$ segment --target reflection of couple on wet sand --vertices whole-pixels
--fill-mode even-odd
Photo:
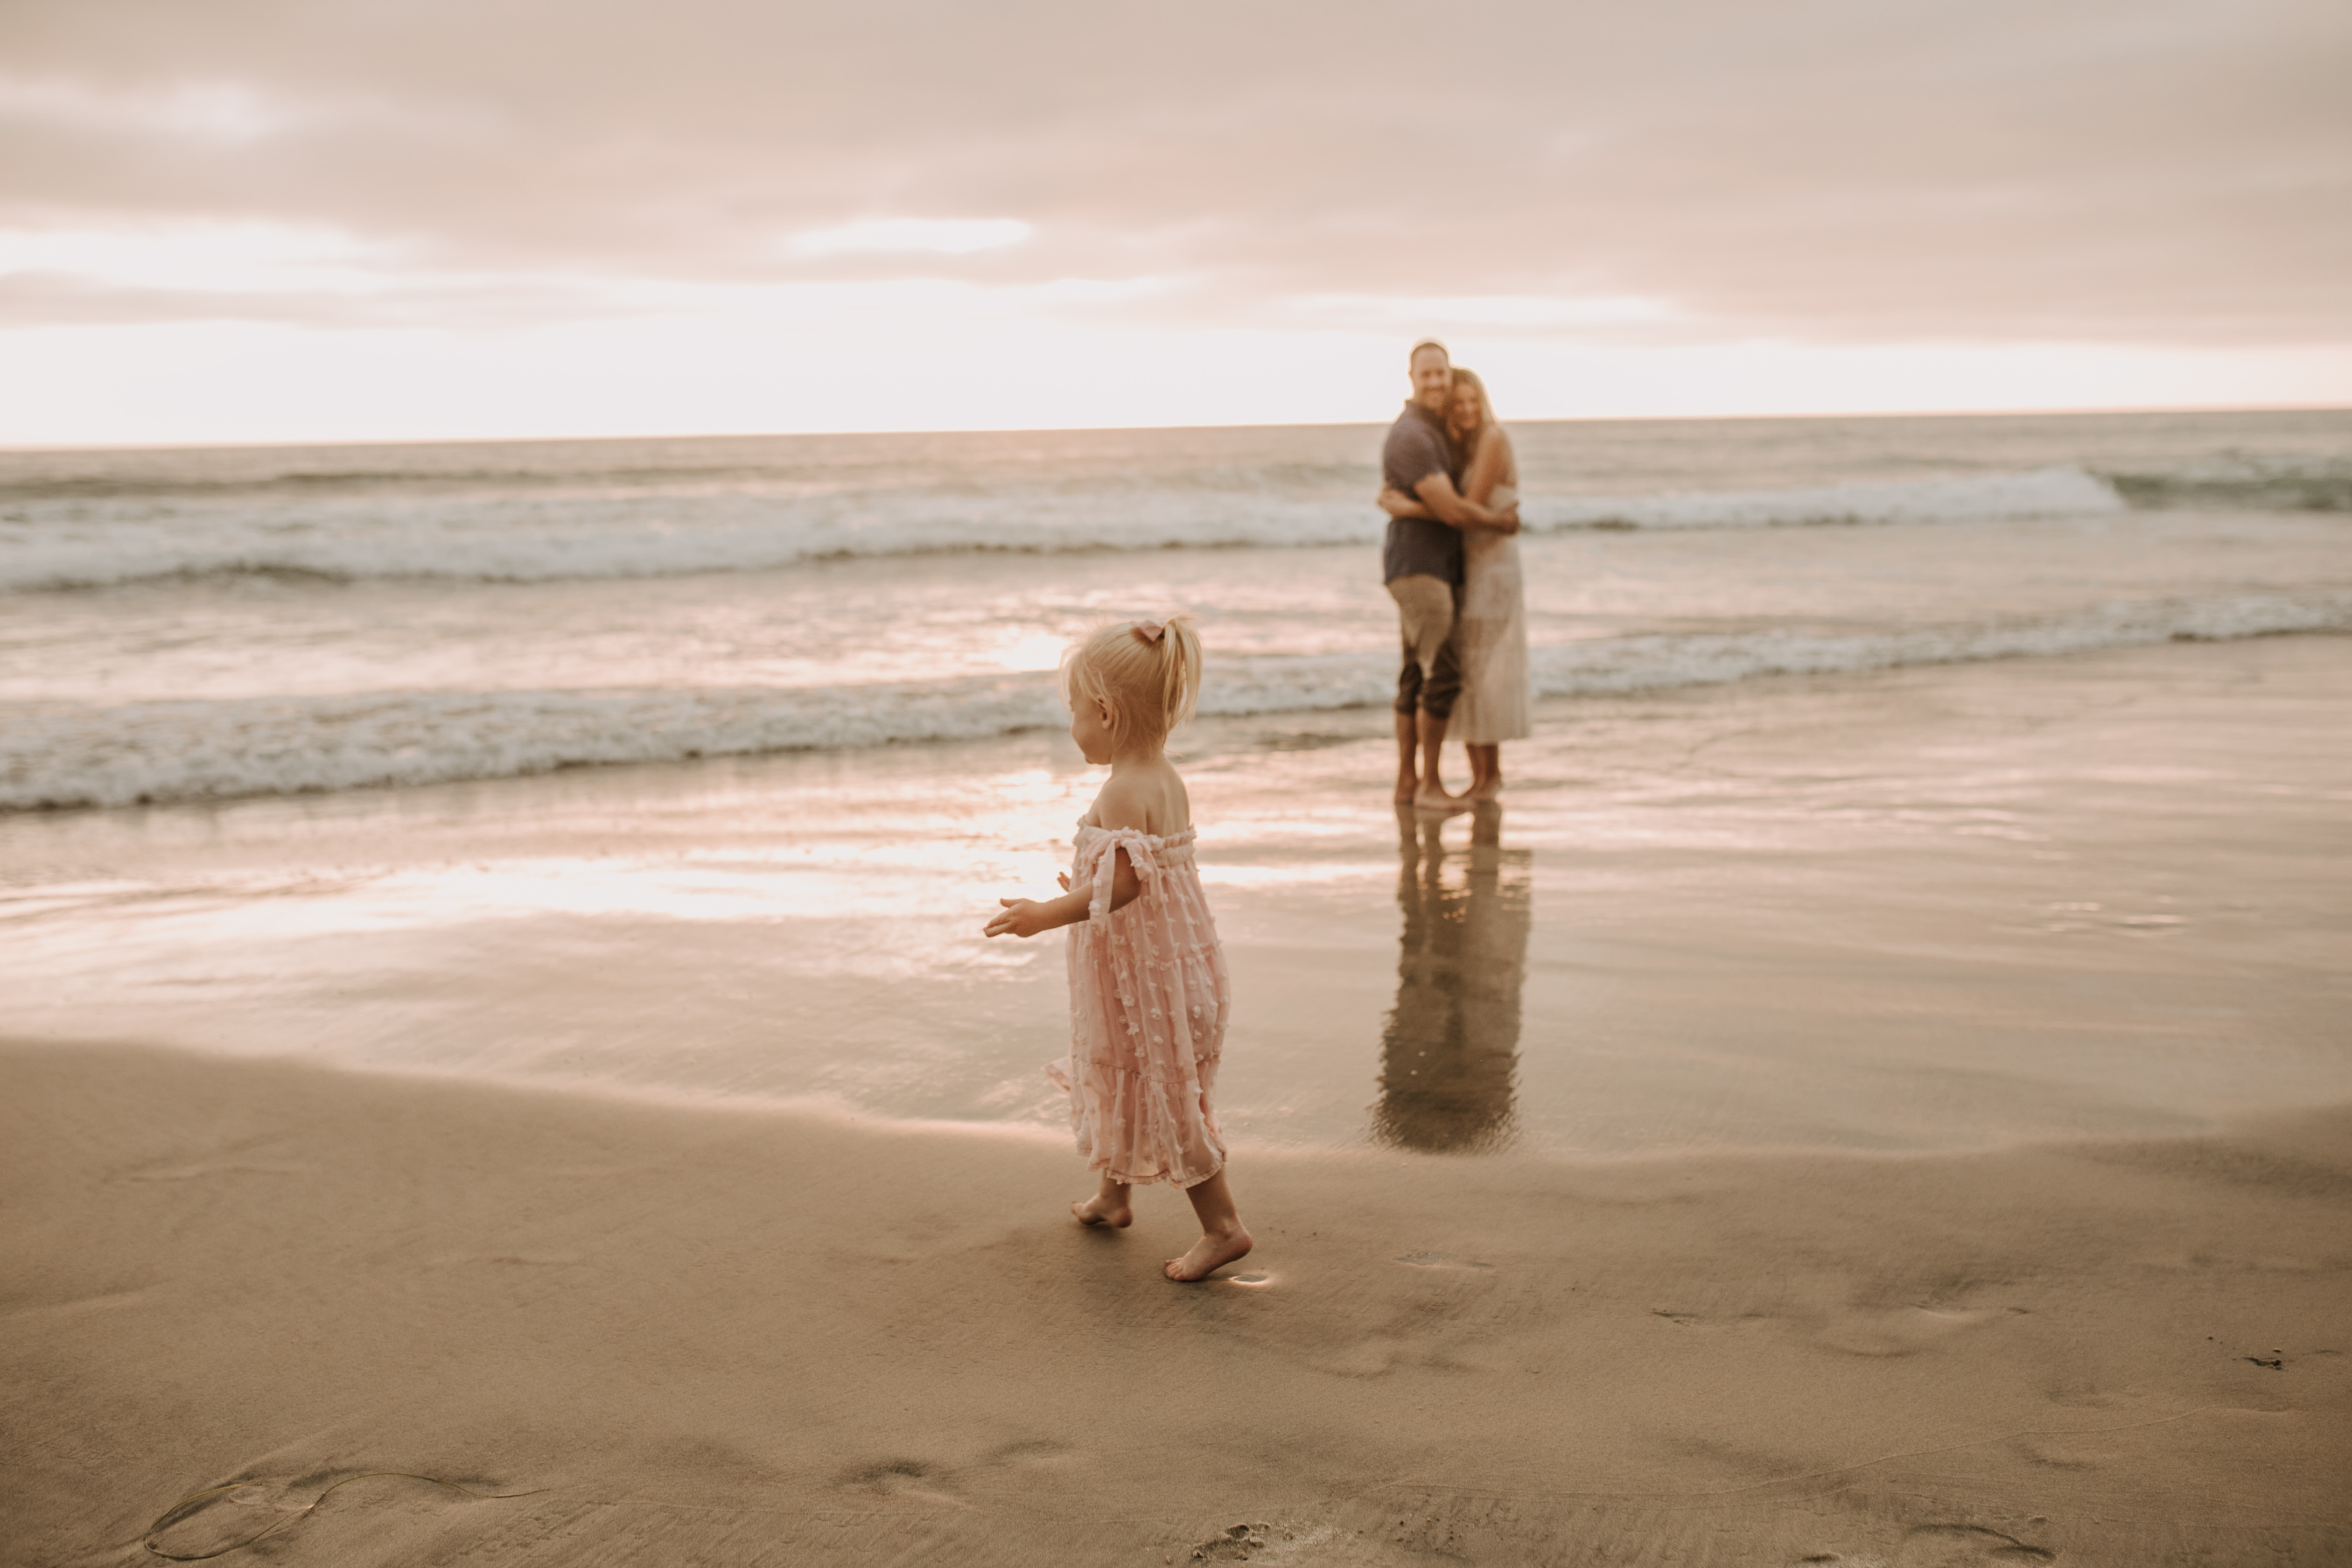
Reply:
[[[1449,818],[1399,804],[1401,866],[1398,897],[1402,918],[1397,1000],[1383,1023],[1380,1098],[1372,1113],[1375,1136],[1398,1147],[1444,1152],[1493,1150],[1513,1136],[1522,993],[1532,921],[1531,853],[1499,846],[1500,806],[1486,802],[1476,806],[1467,852],[1450,854],[1442,836]]]
[[[1500,742],[1530,733],[1528,672],[1522,578],[1516,540],[1518,525],[1516,458],[1507,435],[1495,420],[1482,383],[1473,372],[1453,366],[1443,344],[1424,341],[1408,357],[1413,394],[1385,439],[1381,504],[1391,515],[1384,550],[1384,581],[1399,609],[1403,652],[1395,706],[1399,762],[1396,800],[1423,809],[1457,811],[1501,793]],[[1451,795],[1442,784],[1439,757],[1450,730],[1467,750],[1472,777],[1464,795]]]

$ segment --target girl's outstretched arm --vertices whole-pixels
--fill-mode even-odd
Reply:
[[[1002,910],[989,921],[982,933],[989,938],[1008,933],[1024,938],[1090,919],[1092,882],[1072,886],[1066,873],[1058,879],[1066,890],[1060,898],[1039,901],[1017,899],[1001,899]],[[1120,909],[1139,896],[1142,887],[1124,847],[1117,849],[1110,900],[1111,910]]]

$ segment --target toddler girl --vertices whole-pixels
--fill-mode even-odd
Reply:
[[[1131,1185],[1162,1180],[1185,1191],[1203,1228],[1199,1243],[1163,1267],[1169,1279],[1196,1281],[1252,1250],[1223,1173],[1226,1154],[1211,1100],[1230,1004],[1229,975],[1198,876],[1186,788],[1164,752],[1169,731],[1194,710],[1202,663],[1199,638],[1184,616],[1101,627],[1066,656],[1062,672],[1073,737],[1088,763],[1110,765],[1110,775],[1078,826],[1071,871],[1060,879],[1065,895],[1044,902],[1005,898],[984,934],[1026,936],[1074,924],[1068,945],[1073,1038],[1068,1058],[1045,1070],[1070,1096],[1078,1152],[1101,1176],[1097,1194],[1070,1206],[1084,1225],[1129,1226]]]

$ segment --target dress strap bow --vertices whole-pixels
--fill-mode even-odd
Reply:
[[[1158,857],[1162,840],[1133,828],[1100,829],[1104,836],[1087,868],[1091,885],[1089,921],[1103,921],[1109,914],[1118,850],[1123,847],[1142,887],[1140,897],[1150,897],[1161,870]]]

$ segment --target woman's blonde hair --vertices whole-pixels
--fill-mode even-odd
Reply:
[[[1482,435],[1486,428],[1496,421],[1491,399],[1482,380],[1475,372],[1464,367],[1455,366],[1453,371],[1453,384],[1457,388],[1465,384],[1477,394],[1481,416],[1477,433]],[[1453,428],[1450,402],[1446,422],[1449,436]]]
[[[1102,700],[1110,708],[1115,742],[1123,746],[1139,741],[1160,742],[1196,710],[1203,662],[1201,643],[1189,616],[1179,614],[1160,621],[1148,620],[1116,623],[1099,627],[1066,655],[1061,668],[1062,695],[1074,711],[1082,701]]]

